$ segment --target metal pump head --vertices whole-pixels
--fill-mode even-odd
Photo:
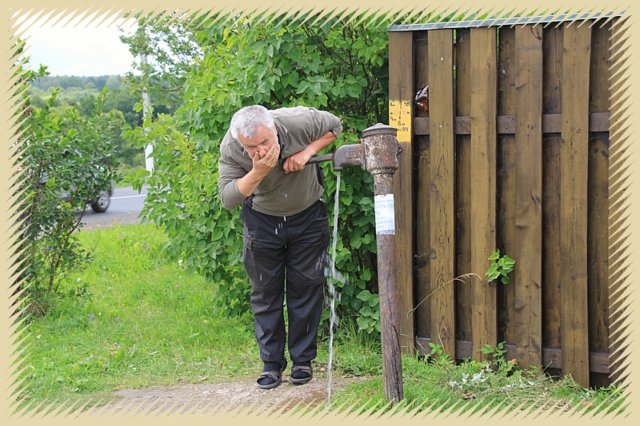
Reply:
[[[367,170],[372,174],[388,173],[393,174],[398,167],[398,156],[402,150],[397,140],[397,128],[380,123],[377,124],[364,130],[362,134],[362,144],[364,147],[364,163]]]
[[[359,166],[367,170],[372,173],[386,173],[395,171],[398,166],[397,156],[401,151],[396,138],[397,129],[390,126],[379,123],[368,128],[363,131],[362,143],[358,144],[354,144],[344,145],[336,149],[335,153],[312,157],[307,164],[312,164],[327,161],[332,161],[334,170],[339,171],[348,166]]]

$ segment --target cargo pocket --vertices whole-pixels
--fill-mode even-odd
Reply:
[[[300,284],[316,285],[321,284],[325,281],[325,272],[328,265],[328,254],[329,230],[326,219],[315,218],[314,226],[308,228],[303,236],[289,246],[287,261],[287,268],[288,280]]]
[[[243,257],[245,269],[251,281],[252,287],[259,288],[264,290],[273,287],[277,287],[278,283],[283,283],[285,267],[284,262],[284,257],[279,250],[271,245],[256,239],[246,234],[243,238]]]

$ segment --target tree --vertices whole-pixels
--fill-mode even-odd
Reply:
[[[118,75],[98,77],[79,77],[80,87],[70,86],[65,89],[50,87],[50,81],[64,83],[66,77],[51,77],[46,75],[37,77],[38,86],[31,84],[28,90],[30,95],[29,99],[31,106],[43,109],[55,90],[56,94],[51,100],[50,108],[57,109],[63,109],[69,106],[76,107],[82,116],[87,117],[93,114],[101,92],[106,92],[102,96],[103,112],[118,111],[111,114],[110,133],[113,138],[111,142],[114,147],[114,160],[116,164],[123,164],[129,166],[138,166],[142,164],[140,150],[121,136],[121,128],[139,126],[142,122],[140,113],[135,111],[135,105],[137,101],[122,83],[122,78]],[[48,87],[46,91],[38,87]],[[101,86],[100,92],[96,89]],[[161,105],[160,110],[164,110]]]
[[[25,279],[26,301],[25,311],[32,314],[44,314],[59,289],[59,283],[68,271],[83,264],[88,258],[88,254],[78,244],[76,231],[81,228],[83,215],[89,201],[94,200],[99,192],[109,187],[115,176],[113,165],[113,125],[115,112],[103,113],[105,91],[99,95],[90,115],[83,117],[75,107],[53,108],[58,90],[54,92],[43,108],[33,108],[26,99],[25,119],[22,124],[21,147],[18,158],[22,174],[20,198],[21,205],[19,230],[26,260],[22,275]]]
[[[120,75],[110,75],[106,81],[105,86],[107,89],[111,90],[118,89],[121,87],[122,83],[122,79]]]
[[[139,92],[142,100],[138,110],[142,110],[144,120],[151,118],[153,113],[152,96],[156,104],[160,100],[172,112],[182,92],[182,84],[185,72],[198,51],[198,46],[193,40],[192,35],[181,23],[180,17],[173,14],[162,14],[151,19],[138,15],[138,27],[132,36],[121,36],[121,40],[128,45],[131,54],[140,61],[134,63],[134,69],[140,70],[140,77],[128,72],[127,76],[135,91]],[[153,143],[146,143],[144,147],[146,168],[150,172],[154,170]]]
[[[224,289],[218,293],[220,306],[231,316],[248,311],[248,287],[241,263],[242,228],[237,213],[223,210],[217,194],[217,174],[218,148],[233,113],[242,106],[256,103],[271,107],[306,105],[328,109],[342,117],[345,130],[338,143],[358,143],[361,130],[373,124],[387,120],[387,18],[357,26],[350,17],[333,17],[320,24],[318,16],[301,16],[273,15],[262,19],[240,16],[223,19],[217,17],[190,25],[205,54],[186,76],[183,104],[176,112],[175,117],[161,116],[154,122],[145,122],[145,130],[138,129],[131,135],[155,145],[156,171],[147,181],[151,186],[143,214],[164,227],[171,239],[168,248],[188,266],[203,274]],[[375,237],[371,177],[361,169],[343,171],[340,200],[340,230],[336,263],[338,269],[347,279],[335,283],[342,292],[342,314],[355,316],[365,307],[376,309],[367,295],[376,292]],[[324,164],[328,197],[335,195],[335,175],[329,164]],[[375,331],[376,324],[368,323],[366,331]]]
[[[122,113],[126,121],[130,127],[140,126],[142,123],[142,117],[140,113],[136,111],[136,104],[139,100],[123,85],[113,88],[109,88],[105,102],[105,111],[108,111],[116,109]]]
[[[171,13],[165,13],[153,17],[137,16],[138,26],[134,34],[127,36],[122,35],[121,40],[128,45],[129,50],[134,57],[133,71],[126,74],[126,81],[132,91],[141,95],[145,88],[149,93],[153,105],[162,105],[164,110],[172,114],[182,102],[183,86],[186,75],[191,68],[194,59],[200,56],[200,48],[190,27],[191,21],[185,17]]]

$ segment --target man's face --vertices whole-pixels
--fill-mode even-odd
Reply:
[[[271,129],[260,125],[257,129],[256,134],[250,138],[245,137],[240,131],[238,137],[240,142],[247,153],[253,159],[257,152],[260,158],[264,157],[274,144],[277,144],[277,133],[275,129]]]

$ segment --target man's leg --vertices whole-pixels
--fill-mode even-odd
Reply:
[[[288,347],[291,359],[295,365],[310,365],[310,362],[316,357],[317,351],[317,345],[316,341],[318,328],[323,306],[323,283],[315,284],[301,284],[288,281],[287,286],[288,338]]]
[[[273,218],[253,211],[245,207],[243,211],[243,218],[245,223],[243,256],[245,269],[250,279],[252,288],[250,300],[254,315],[255,335],[260,351],[260,356],[264,363],[264,371],[275,371],[282,370],[285,365],[284,351],[286,338],[283,314],[283,309],[285,266],[285,253],[283,244],[273,232],[273,224],[269,223]]]
[[[287,250],[287,308],[289,323],[288,349],[294,366],[310,366],[312,360],[316,358],[317,348],[317,333],[323,305],[323,288],[325,281],[325,268],[327,264],[328,230],[328,222],[325,204],[320,202],[288,221],[288,228],[289,236]],[[295,378],[295,370],[291,376]]]

